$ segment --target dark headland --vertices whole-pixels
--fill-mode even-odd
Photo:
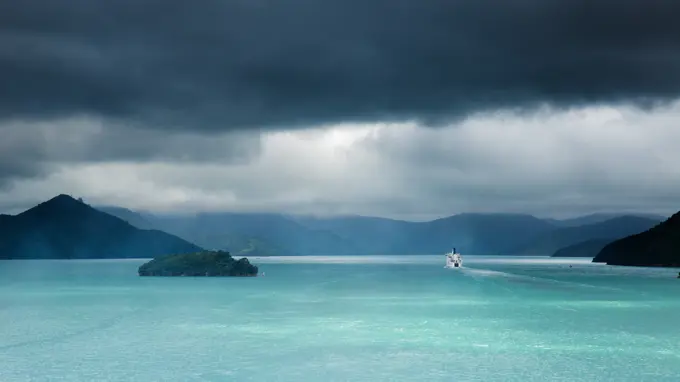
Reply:
[[[645,266],[680,267],[680,211],[665,221],[646,231],[620,239],[608,244],[598,253],[593,262],[612,265]]]
[[[226,251],[202,251],[194,253],[169,255],[156,258],[146,263],[139,267],[138,272],[140,276],[239,276],[243,277],[248,276],[257,276],[258,272],[258,267],[250,263],[247,258],[235,259]]]

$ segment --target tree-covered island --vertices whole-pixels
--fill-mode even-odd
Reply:
[[[242,277],[251,276],[257,276],[258,272],[258,267],[250,263],[247,258],[235,259],[227,251],[200,251],[202,252],[169,255],[155,258],[139,267],[138,272],[140,276],[238,276]]]

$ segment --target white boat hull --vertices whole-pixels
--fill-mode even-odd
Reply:
[[[463,263],[460,254],[451,252],[453,253],[446,254],[446,263],[445,268],[462,268]]]

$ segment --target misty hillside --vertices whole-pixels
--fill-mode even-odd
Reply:
[[[552,255],[558,250],[565,247],[592,239],[609,239],[613,240],[644,231],[659,223],[659,220],[652,219],[634,216],[624,216],[610,219],[602,222],[573,227],[566,227],[553,230],[537,237],[510,251],[513,255]]]
[[[414,241],[413,237],[417,231],[418,223],[376,217],[354,216],[326,217],[291,216],[289,218],[311,229],[320,230],[331,232],[347,241],[351,242],[361,254],[389,254],[409,252],[413,247],[410,243]],[[450,243],[446,248],[451,247]],[[415,253],[420,253],[417,249]]]
[[[171,233],[209,249],[227,250],[236,255],[254,255],[258,256],[277,255],[348,255],[360,252],[352,242],[326,230],[309,228],[279,214],[209,213],[193,215],[171,216],[131,216],[124,209],[111,212],[133,224],[143,218],[155,228]]]
[[[172,235],[160,231],[139,229],[118,218],[100,211],[67,195],[60,195],[15,216],[3,215],[0,221],[0,259],[75,259],[98,258],[149,258],[168,254],[198,251],[200,247]]]
[[[141,229],[158,229],[152,221],[153,218],[148,217],[141,213],[130,210],[125,208],[113,206],[95,206],[96,209],[106,213],[124,220],[134,226]]]
[[[454,246],[469,254],[504,254],[509,247],[516,246],[538,235],[556,229],[552,224],[529,215],[503,214],[463,214],[426,222],[410,222],[383,218],[358,216],[321,218],[305,216],[288,216],[277,214],[255,214],[215,213],[183,216],[158,216],[145,218],[155,227],[211,249],[224,249],[236,254],[241,253],[292,255],[438,254],[449,250]],[[133,223],[141,219],[120,215]]]
[[[609,243],[598,253],[592,262],[605,263],[611,265],[645,266],[659,266],[680,267],[680,211],[663,222],[647,230]]]
[[[524,240],[555,228],[553,225],[530,215],[510,214],[476,214],[466,213],[427,222],[409,222],[382,218],[366,217],[311,218],[298,217],[298,221],[311,227],[328,230],[354,243],[365,252],[377,254],[435,254],[450,250],[454,246],[462,252],[473,254],[502,254],[507,248],[518,245]]]
[[[596,213],[572,218],[557,220],[559,219],[544,219],[555,225],[563,227],[572,227],[603,222],[607,220],[627,216],[632,216],[646,218],[653,220],[660,221],[667,219],[667,216],[657,215],[659,214],[639,213]]]
[[[591,239],[558,249],[551,257],[586,257],[593,258],[608,244],[615,240],[610,238],[597,238],[595,239]]]
[[[461,214],[420,224],[416,241],[412,244],[425,243],[431,252],[438,248],[455,246],[466,253],[485,255],[507,254],[507,250],[514,247],[531,238],[555,229],[554,225],[530,215],[516,214]]]

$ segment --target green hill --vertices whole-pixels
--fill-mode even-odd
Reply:
[[[178,237],[156,230],[141,230],[118,218],[95,209],[86,204],[67,195],[60,195],[15,216],[2,215],[0,222],[0,258],[7,259],[83,259],[106,258],[147,258],[176,253],[195,252],[203,249]]]

